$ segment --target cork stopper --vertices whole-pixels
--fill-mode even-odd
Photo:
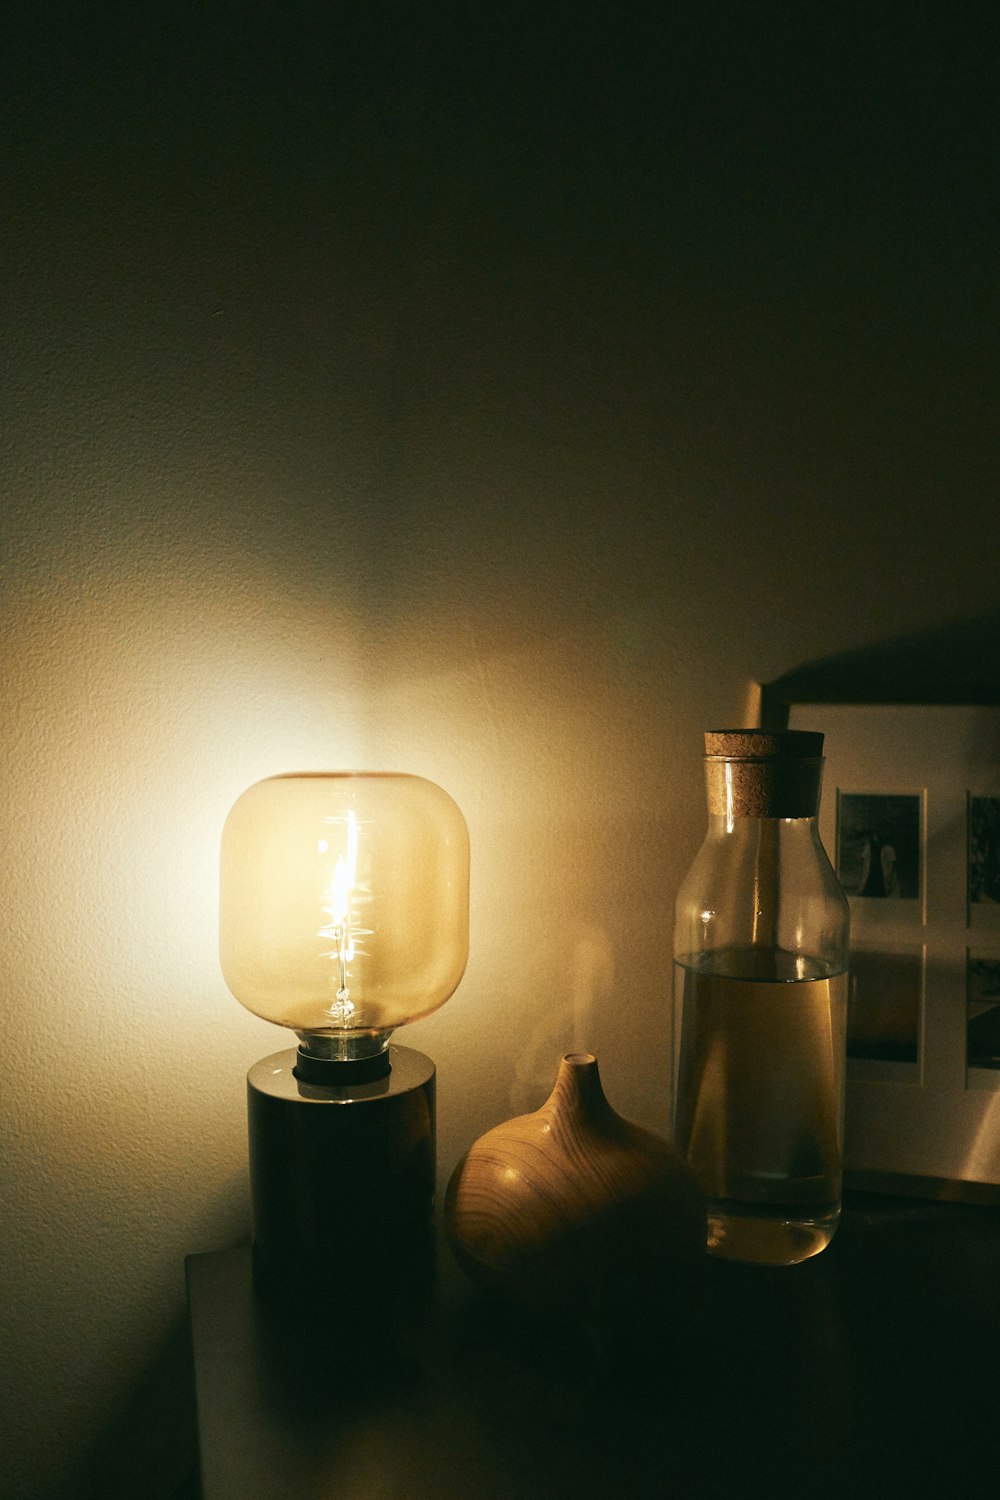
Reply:
[[[742,729],[705,732],[706,770],[709,814],[733,817],[797,818],[817,816],[822,768],[823,733],[808,731],[767,731]]]
[[[729,759],[767,760],[780,757],[815,758],[822,756],[824,735],[818,732],[797,730],[767,731],[752,729],[709,731],[705,733],[705,756],[719,756]]]

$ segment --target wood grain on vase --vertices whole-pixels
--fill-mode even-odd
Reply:
[[[660,1291],[664,1279],[701,1260],[705,1252],[705,1202],[684,1160],[667,1141],[616,1114],[604,1095],[596,1058],[586,1052],[564,1056],[552,1094],[540,1109],[497,1126],[478,1140],[455,1169],[446,1194],[445,1223],[452,1250],[467,1275],[477,1284],[541,1306],[619,1297],[629,1286],[636,1296]]]

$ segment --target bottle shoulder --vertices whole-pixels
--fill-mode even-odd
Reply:
[[[679,957],[751,949],[783,952],[816,960],[824,976],[846,968],[850,919],[849,906],[812,820],[747,820],[722,835],[712,827],[679,887],[675,905],[675,952]]]
[[[720,882],[737,890],[742,886],[748,889],[766,884],[781,894],[798,890],[823,890],[846,907],[846,900],[814,820],[781,820],[739,819],[731,834],[721,836],[712,830],[699,847],[678,888],[678,901],[694,899]]]

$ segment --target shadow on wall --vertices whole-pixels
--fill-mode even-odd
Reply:
[[[193,1365],[187,1312],[175,1321],[137,1378],[65,1493],[75,1500],[134,1500],[138,1475],[142,1477],[143,1494],[150,1500],[197,1500],[200,1495]]]
[[[159,1338],[150,1338],[138,1361],[133,1353],[137,1341],[123,1333],[112,1345],[120,1354],[119,1399],[115,1405],[101,1409],[101,1424],[55,1484],[33,1494],[31,1500],[133,1500],[140,1489],[146,1500],[201,1500],[193,1362],[187,1306],[171,1317]],[[247,1238],[246,1185],[241,1172],[204,1203],[195,1223],[186,1225],[191,1250],[238,1244]],[[120,1297],[141,1320],[146,1316],[142,1297],[133,1293],[119,1267],[117,1274]],[[181,1258],[172,1248],[166,1255],[172,1282],[178,1274]]]
[[[764,728],[781,728],[787,721],[789,706],[794,703],[825,703],[951,705],[973,706],[1000,703],[1000,612],[974,617],[803,665],[762,686],[761,722]]]

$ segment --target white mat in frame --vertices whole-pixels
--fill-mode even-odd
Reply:
[[[826,762],[820,823],[823,840],[849,891],[860,891],[860,845],[871,835],[867,858],[885,856],[889,894],[849,894],[858,980],[868,976],[869,1021],[883,1007],[873,1031],[862,1025],[865,996],[856,988],[852,1055],[848,1064],[845,1156],[855,1181],[900,1175],[934,1184],[1000,1184],[1000,1048],[994,1052],[990,1035],[1000,1027],[1000,867],[1000,845],[973,846],[974,881],[970,882],[970,798],[980,829],[985,815],[1000,816],[1000,707],[791,704],[788,726],[824,731]],[[881,961],[886,982],[881,996],[874,992]],[[908,847],[915,816],[916,849]],[[906,1003],[908,983],[919,990]],[[905,1030],[913,1025],[912,1049]],[[878,1027],[887,1027],[879,1046]]]

